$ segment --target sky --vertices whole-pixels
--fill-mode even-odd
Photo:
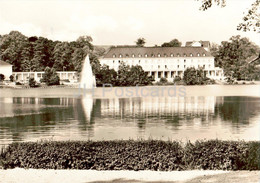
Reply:
[[[81,0],[26,0],[0,0],[0,35],[7,34],[12,30],[16,30],[27,36],[42,36],[52,40],[69,41],[74,41],[80,36],[87,35],[93,37],[93,45],[133,45],[140,36],[146,39],[146,46],[160,45],[173,39],[177,38],[184,45],[186,41],[201,40],[208,41],[219,44],[223,41],[227,41],[231,36],[238,35],[248,38],[260,46],[260,34],[255,32],[245,32],[236,30],[237,25],[242,22],[243,13],[249,8],[254,0],[227,0],[226,7],[222,8],[217,6],[212,7],[206,11],[199,11],[201,3],[196,0]]]

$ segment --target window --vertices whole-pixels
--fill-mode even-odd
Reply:
[[[209,63],[208,67],[210,68],[211,65]]]
[[[198,52],[197,56],[199,57],[200,55]]]
[[[117,62],[120,63],[120,60]]]
[[[166,70],[167,69],[167,65],[165,65]]]
[[[206,56],[205,52],[204,54],[203,52],[203,56]]]
[[[177,57],[180,57],[180,54],[178,52]]]
[[[154,54],[151,54],[151,57],[154,57]]]
[[[129,57],[128,53],[127,55],[126,53],[126,57]]]
[[[186,56],[185,52],[183,56],[186,57]]]
[[[194,54],[190,53],[190,57],[193,57],[193,55]]]
[[[143,55],[140,54],[137,56],[141,57]]]
[[[170,56],[173,57],[174,55],[173,56],[172,52]]]
[[[167,57],[167,54],[164,54],[164,57]]]
[[[122,55],[122,54],[120,54],[119,56],[121,59]]]
[[[162,55],[158,54],[158,58],[159,57]]]
[[[113,64],[115,62],[113,59]]]
[[[134,53],[133,55],[132,53],[132,57],[135,57]]]
[[[179,68],[179,65],[176,67]]]
[[[113,54],[113,58],[117,57],[115,56],[117,55]]]
[[[139,60],[139,64],[141,61],[142,60]]]
[[[186,63],[186,60],[184,58],[184,63]]]
[[[160,65],[158,65],[159,70],[160,69]]]
[[[145,58],[146,57],[149,55],[145,54]]]
[[[186,65],[184,65],[184,68],[186,68]]]

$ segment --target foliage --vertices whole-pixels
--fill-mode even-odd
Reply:
[[[181,81],[181,77],[179,76],[175,76],[174,81],[175,82]]]
[[[47,84],[48,86],[53,85],[59,85],[60,83],[60,79],[56,72],[57,71],[53,68],[46,67],[45,72],[44,70],[43,79],[42,77],[41,82],[43,82]]]
[[[2,74],[0,74],[0,81],[3,81],[5,78],[6,77]]]
[[[11,31],[10,33],[2,36],[0,36],[0,56],[2,60],[13,65],[13,71],[21,71],[25,72],[36,71],[43,71],[47,67],[54,68],[58,71],[73,71],[75,70],[79,72],[81,71],[81,66],[82,62],[87,54],[91,55],[90,56],[90,61],[93,68],[93,72],[96,73],[100,66],[99,62],[97,58],[105,53],[104,49],[100,48],[95,49],[91,42],[92,42],[92,38],[88,36],[81,36],[75,41],[69,42],[53,41],[43,37],[27,37],[17,31]]]
[[[36,80],[35,82],[34,78],[30,78],[29,81],[29,86],[32,87],[36,87],[37,85],[36,84]]]
[[[14,76],[12,75],[10,75],[9,78],[12,83],[14,80]]]
[[[161,47],[181,47],[182,43],[177,39],[174,39],[169,42],[166,42],[161,45]]]
[[[135,66],[131,66],[124,64],[126,63],[121,63],[117,72],[113,69],[109,69],[109,66],[105,65],[101,66],[99,71],[97,72],[96,76],[96,80],[97,86],[103,86],[103,84],[110,84],[114,86],[130,86],[143,85],[147,85],[152,84],[153,78],[150,76],[143,70],[141,66],[137,65]]]
[[[237,28],[239,30],[248,31],[252,30],[257,32],[258,33],[260,32],[259,28],[260,26],[260,13],[259,15],[260,0],[255,0],[255,1],[251,6],[251,7],[247,12],[247,13],[243,18],[243,22],[238,25]],[[219,6],[224,7],[226,6],[226,0],[196,0],[198,1],[202,1],[202,5],[200,9],[204,11],[211,7],[212,7],[213,3],[215,3]]]
[[[53,141],[41,142],[30,142],[14,143],[10,145],[0,153],[0,160],[2,168],[13,168],[17,167],[24,168],[49,169],[83,169],[106,170],[154,170],[159,171],[186,170],[196,169],[213,170],[260,170],[259,157],[260,159],[260,142],[228,141],[213,140],[203,141],[197,141],[193,143],[182,144],[177,141],[164,141],[154,140],[138,141],[129,140],[125,141],[73,141],[57,142]]]
[[[186,85],[198,85],[207,84],[208,79],[209,80],[205,75],[203,69],[199,68],[200,69],[195,69],[194,67],[191,67],[187,68],[184,72],[184,74],[183,79]]]
[[[153,79],[152,78],[151,76],[148,76],[148,73],[145,73],[141,66],[138,65],[129,67],[131,66],[121,63],[118,70],[117,75],[117,86],[130,86],[143,85],[147,85],[152,84]]]
[[[101,66],[101,67],[99,71],[96,75],[96,85],[99,86],[103,86],[103,84],[110,84],[114,86],[116,85],[117,81],[116,82],[117,76],[117,72],[113,69],[109,69],[109,67],[110,66],[105,65]]]
[[[229,41],[223,41],[219,47],[218,46],[214,52],[213,51],[213,56],[215,56],[215,60],[216,66],[223,68],[225,76],[226,76],[228,80],[232,81],[233,80],[243,80],[241,79],[248,80],[257,79],[257,78],[259,74],[257,69],[254,64],[250,65],[246,60],[252,56],[256,56],[259,54],[260,48],[256,45],[254,43],[250,42],[248,38],[242,38],[239,36],[232,36]]]
[[[23,84],[19,82],[15,82],[15,85],[21,85]]]
[[[260,168],[259,160],[260,156],[259,154],[260,150],[260,143],[258,142],[229,141],[211,140],[207,141],[197,141],[193,144],[189,142],[185,148],[185,153],[186,157],[185,159],[190,169],[195,169],[214,170],[218,169],[219,170],[259,170]]]
[[[146,42],[144,38],[138,38],[136,42],[136,45],[139,47],[144,47],[144,46]]]

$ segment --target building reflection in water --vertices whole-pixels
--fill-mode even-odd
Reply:
[[[170,129],[172,134],[177,131],[182,134],[182,130],[189,129],[194,130],[207,129],[209,135],[212,129],[218,127],[220,130],[229,128],[234,129],[234,133],[240,133],[240,129],[244,129],[258,123],[260,115],[260,99],[255,97],[216,97],[212,96],[196,97],[164,97],[124,98],[94,99],[87,95],[80,98],[0,98],[0,141],[22,141],[30,139],[39,139],[44,136],[48,137],[53,136],[60,140],[66,140],[71,139],[80,140],[93,138],[96,139],[103,139],[105,134],[118,130],[131,130],[128,134],[121,132],[123,136],[127,136],[131,133],[139,133],[136,128],[142,132],[155,127],[161,134]],[[114,134],[113,138],[116,139],[118,134]],[[97,134],[99,129],[99,137]]]

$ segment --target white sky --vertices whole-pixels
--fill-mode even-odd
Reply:
[[[239,34],[248,38],[260,46],[260,34],[253,32],[244,32],[235,30],[237,26],[242,20],[243,14],[251,5],[254,0],[227,0],[227,7],[221,8],[216,6],[206,11],[199,11],[201,3],[194,0],[97,0],[86,0],[82,1],[68,0],[63,1],[59,0],[34,0],[21,1],[9,0],[0,0],[0,34],[7,34],[12,30],[17,30],[27,36],[43,36],[53,40],[70,41],[76,40],[80,35],[89,35],[94,39],[93,44],[100,45],[111,45],[134,44],[138,37],[144,37],[147,42],[146,46],[160,45],[164,42],[167,42],[175,38],[179,39],[183,44],[187,41],[198,40],[208,40],[220,44],[221,41],[228,40],[231,36]]]

